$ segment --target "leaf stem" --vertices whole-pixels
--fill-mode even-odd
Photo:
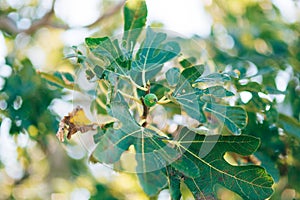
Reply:
[[[139,99],[135,97],[125,93],[120,90],[117,91],[120,92],[123,96],[132,100],[140,104],[142,104],[142,103]]]
[[[156,103],[162,105],[172,102],[171,101],[170,99],[169,99],[165,100],[160,100]]]
[[[147,91],[148,89],[139,85],[135,82],[134,81],[130,76],[126,76],[130,81],[132,84],[133,85],[137,88],[144,91]]]
[[[146,84],[145,71],[146,70],[142,70],[142,79],[143,85],[145,88],[147,84]]]
[[[140,100],[140,103],[138,104],[136,105],[137,111],[140,117],[141,114],[142,116],[142,111],[140,105],[139,104],[143,104],[142,103]],[[138,96],[137,89],[133,84],[133,90],[134,96],[137,100],[138,98]]]
[[[169,98],[168,100],[166,96],[163,96],[157,103],[155,106],[151,107],[149,112],[150,112],[156,108],[156,106],[161,105],[162,105],[172,102]]]
[[[169,138],[167,134],[166,134],[156,127],[152,125],[149,125],[146,127],[154,131],[159,134],[159,135],[164,137]]]

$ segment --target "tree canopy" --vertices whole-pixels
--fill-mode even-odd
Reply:
[[[299,21],[300,5],[298,1],[289,1],[290,10],[286,11],[278,1],[235,0],[225,1],[203,1],[203,6],[213,21],[209,36],[187,36],[164,29],[164,23],[147,21],[150,11],[145,0],[109,1],[95,1],[99,11],[90,22],[76,25],[62,17],[58,1],[34,1],[18,2],[0,1],[0,121],[1,125],[0,140],[0,199],[39,199],[60,198],[83,199],[241,199],[296,199],[300,197],[300,155],[299,151],[300,137],[300,25]],[[79,40],[68,43],[62,37],[68,38],[68,34],[73,36],[78,34]],[[296,14],[289,19],[286,15],[287,11]]]

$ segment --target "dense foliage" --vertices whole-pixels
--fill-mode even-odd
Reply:
[[[153,25],[147,26],[147,6],[145,0],[128,0],[123,7],[124,29],[123,35],[85,38],[85,45],[72,46],[72,52],[67,55],[74,67],[74,73],[57,72],[53,73],[35,71],[29,59],[13,54],[6,57],[5,64],[13,69],[11,75],[3,78],[5,82],[0,93],[0,111],[2,120],[9,118],[11,122],[10,134],[15,136],[26,134],[34,141],[38,142],[46,155],[51,153],[52,137],[58,129],[57,135],[66,147],[73,142],[72,136],[79,133],[79,138],[88,138],[91,130],[94,147],[89,157],[91,163],[103,163],[112,167],[116,172],[137,174],[138,183],[149,198],[156,198],[164,189],[168,189],[172,199],[186,198],[191,195],[196,199],[209,199],[226,198],[221,195],[229,193],[231,198],[254,199],[298,198],[300,193],[299,182],[300,106],[299,83],[300,75],[299,24],[284,21],[278,8],[268,1],[230,1],[225,5],[221,0],[207,5],[207,10],[211,12],[214,22],[211,33],[207,38],[198,37],[186,38]],[[84,165],[85,161],[68,159],[68,164],[73,177],[79,178],[83,173],[94,186],[88,188],[93,194],[92,199],[103,198],[112,199],[125,198],[106,185],[98,184]],[[51,107],[54,99],[63,98],[72,91],[85,97],[84,102],[73,102],[79,105],[59,122]],[[0,24],[8,39],[14,38],[20,33]],[[18,155],[33,159],[28,150],[20,148]],[[20,183],[31,176],[28,162],[24,167],[26,172]],[[69,172],[66,166],[63,177],[67,179]],[[15,12],[7,9],[0,13]],[[27,29],[29,34],[35,30]],[[86,111],[80,107],[91,108]],[[192,41],[197,45],[189,45]]]

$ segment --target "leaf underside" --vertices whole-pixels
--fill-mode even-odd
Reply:
[[[166,140],[153,131],[149,129],[142,127],[137,123],[130,113],[126,102],[119,92],[110,104],[109,113],[118,120],[123,125],[118,129],[111,129],[101,136],[98,144],[92,156],[100,162],[109,163],[114,163],[119,160],[123,152],[127,151],[130,145],[134,145],[135,152],[135,156],[137,163],[136,169],[140,183],[145,192],[150,196],[156,195],[161,190],[167,186],[168,181],[173,189],[171,192],[175,200],[179,195],[175,188],[180,186],[180,180],[184,177],[184,181],[196,199],[207,199],[215,196],[214,185],[220,184],[235,192],[245,199],[261,199],[266,198],[271,195],[273,191],[271,187],[273,183],[272,179],[262,167],[252,165],[246,166],[233,166],[226,162],[223,157],[226,152],[234,152],[244,156],[249,155],[256,151],[260,142],[257,138],[245,135],[239,136],[210,136],[200,135],[186,128],[182,128],[179,134],[171,140]],[[171,144],[177,144],[172,146]]]
[[[223,157],[226,152],[234,152],[244,156],[249,155],[256,151],[260,143],[259,139],[248,135],[236,136],[211,136],[197,135],[196,134],[192,141],[190,137],[191,131],[184,127],[181,131],[179,138],[179,148],[192,160],[196,163],[200,171],[200,176],[196,178],[192,178],[188,177],[184,178],[184,182],[191,191],[195,199],[215,199],[214,185],[219,184],[235,192],[245,199],[264,199],[270,196],[273,192],[272,186],[273,184],[273,180],[271,176],[266,173],[265,169],[259,166],[250,165],[246,166],[233,166],[226,162]],[[177,185],[179,190],[178,183],[179,179],[172,177],[173,181],[172,185]],[[214,147],[208,152],[204,152],[210,149],[211,145]],[[203,153],[207,156],[202,157]]]

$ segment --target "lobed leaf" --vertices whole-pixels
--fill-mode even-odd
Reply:
[[[119,160],[122,153],[126,150],[133,144],[136,152],[136,156],[137,165],[136,169],[140,183],[145,192],[150,196],[155,195],[166,186],[169,180],[172,198],[177,199],[181,196],[176,190],[180,185],[181,175],[184,181],[193,194],[196,199],[205,199],[215,196],[214,188],[215,184],[220,184],[237,193],[245,199],[251,199],[266,198],[272,194],[272,188],[273,180],[265,171],[262,167],[256,166],[233,166],[226,162],[223,157],[226,152],[234,152],[244,156],[249,155],[256,151],[259,145],[259,139],[254,137],[245,135],[241,136],[221,136],[217,135],[211,136],[200,135],[184,127],[173,141],[176,148],[173,148],[167,143],[155,132],[149,129],[139,126],[130,113],[127,104],[121,94],[117,93],[110,106],[109,113],[123,124],[120,129],[112,130],[108,129],[104,135],[100,138],[98,145],[93,155],[95,159],[101,162],[113,163]],[[173,177],[169,176],[173,173]]]
[[[117,162],[124,151],[128,150],[129,146],[133,143],[133,141],[131,137],[126,137],[126,133],[122,132],[124,131],[118,130],[108,129],[105,134],[101,137],[96,139],[98,139],[98,141],[97,146],[93,153],[93,158],[94,158],[99,162],[110,164]]]
[[[111,104],[108,112],[121,123],[121,127],[118,129],[108,129],[105,134],[98,138],[98,144],[92,156],[96,160],[100,162],[111,163],[117,162],[124,151],[128,150],[129,146],[133,145],[135,149],[137,165],[136,169],[141,185],[146,193],[151,196],[159,192],[167,183],[167,179],[162,169],[171,164],[171,166],[190,177],[195,177],[199,176],[200,172],[194,162],[185,156],[181,156],[180,152],[179,152],[165,143],[162,139],[162,137],[152,130],[140,126],[130,114],[128,106],[126,102],[120,93],[117,93]]]
[[[227,106],[218,104],[208,103],[207,104],[205,110],[211,113],[218,118],[220,122],[224,124],[228,129],[231,132],[236,135],[242,134],[241,133],[241,129],[245,128],[245,127],[247,123],[247,114],[245,110],[241,107],[235,106]]]
[[[214,185],[219,184],[235,192],[245,199],[264,199],[269,197],[273,192],[272,186],[273,184],[273,179],[262,167],[253,165],[241,166],[233,166],[226,162],[223,157],[226,152],[234,152],[244,156],[249,155],[255,152],[260,144],[260,140],[252,136],[245,135],[239,136],[207,136],[194,133],[194,137],[190,138],[192,131],[186,128],[183,128],[178,137],[178,148],[185,152],[185,154],[197,164],[200,170],[200,176],[196,178],[192,178],[188,177],[184,178],[184,182],[191,191],[195,199],[215,199]],[[178,187],[179,179],[172,178],[172,185]]]
[[[164,173],[160,170],[158,170],[156,171],[148,172],[138,173],[138,177],[141,185],[145,193],[149,195],[149,196],[153,196],[157,194],[161,189],[167,186],[167,182],[168,182],[167,178]]]
[[[204,102],[200,101],[200,99],[195,90],[191,85],[194,81],[196,79],[202,75],[203,71],[204,71],[203,66],[198,65],[190,68],[187,68],[181,73],[179,81],[177,85],[173,94],[173,96],[177,102],[181,105],[183,110],[191,117],[199,121],[200,122],[205,122],[206,118],[203,112],[202,107],[204,106]]]
[[[154,79],[154,78],[161,70],[163,66],[164,65],[161,65],[155,68],[155,69],[144,72],[145,74],[145,79],[148,80]],[[143,72],[139,71],[131,70],[130,73],[130,75],[134,81],[138,84],[142,85],[143,84],[142,80]]]
[[[178,43],[171,41],[166,41],[167,37],[168,36],[164,33],[159,32],[155,32],[149,27],[148,26],[146,33],[146,37],[137,53],[135,60],[132,63],[132,68],[137,71],[144,72],[150,71],[161,66],[163,64],[177,56],[179,54],[180,50]]]
[[[126,45],[127,49],[131,51],[134,47],[143,27],[145,26],[147,17],[147,9],[146,2],[143,0],[129,0],[125,2],[124,11],[124,31],[123,40],[126,41]]]
[[[105,37],[101,38],[86,38],[85,41],[86,45],[88,46],[90,50],[96,57],[100,59],[105,63],[103,67],[105,69],[113,72],[118,74],[126,76],[128,72],[128,68],[129,68],[127,59],[120,48],[118,42],[118,40],[110,41],[112,40],[108,37]],[[94,71],[97,76],[98,77],[102,77],[102,74],[98,74],[94,68]],[[99,70],[98,71],[102,73],[102,72],[103,71]]]

